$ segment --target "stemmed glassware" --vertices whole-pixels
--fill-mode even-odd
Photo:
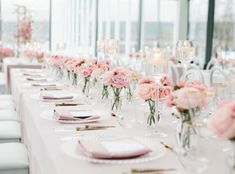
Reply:
[[[186,40],[178,40],[176,44],[176,48],[175,52],[176,58],[180,64],[181,63],[183,66],[184,70],[183,74],[185,74],[188,69],[191,62],[192,61],[194,60],[195,56],[195,47],[192,41]]]

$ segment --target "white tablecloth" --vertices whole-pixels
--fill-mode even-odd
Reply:
[[[167,150],[164,156],[154,161],[146,163],[136,164],[115,165],[113,164],[96,164],[72,158],[73,157],[68,156],[62,151],[61,146],[64,142],[61,138],[73,135],[100,134],[104,133],[126,135],[143,135],[143,129],[126,129],[119,127],[102,131],[84,132],[56,132],[55,130],[61,129],[66,126],[57,122],[40,117],[40,114],[44,111],[51,108],[44,105],[38,100],[31,98],[31,96],[39,92],[39,88],[35,88],[25,85],[30,82],[24,81],[19,69],[12,69],[11,77],[12,89],[12,93],[16,102],[17,110],[20,114],[22,120],[23,140],[29,149],[30,165],[31,174],[79,174],[77,173],[86,174],[120,174],[124,172],[130,171],[130,169],[136,167],[141,168],[175,168],[178,170],[170,173],[179,174],[186,174],[186,173],[178,159],[177,155]],[[220,174],[225,173],[225,161],[221,151],[222,144],[215,140],[210,140],[211,143],[204,147],[211,155],[208,171],[207,170],[202,173],[206,174]],[[164,138],[156,139],[156,141],[162,140],[169,143],[169,144],[176,145],[175,138],[175,128],[176,124],[172,124],[173,118],[164,115],[158,127],[170,136]],[[115,118],[111,118],[101,122],[101,124],[117,125]],[[68,126],[75,127],[78,125],[65,125]]]

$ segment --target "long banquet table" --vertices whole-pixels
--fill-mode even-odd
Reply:
[[[79,125],[64,125],[52,120],[48,120],[41,117],[40,114],[47,110],[53,110],[53,106],[44,104],[40,101],[33,98],[32,96],[39,92],[40,88],[29,86],[30,82],[26,81],[21,72],[23,69],[12,69],[10,75],[11,73],[12,94],[15,100],[17,112],[19,113],[22,121],[23,141],[27,146],[29,151],[30,165],[30,174],[76,174],[80,173],[85,174],[118,174],[127,173],[132,168],[174,168],[178,170],[167,173],[182,174],[187,174],[179,161],[179,160],[177,155],[166,149],[164,156],[151,162],[134,164],[98,164],[92,163],[82,160],[76,159],[66,155],[62,150],[61,145],[67,141],[66,137],[87,135],[90,134],[103,134],[107,133],[113,135],[119,134],[122,135],[139,135],[143,134],[142,129],[126,129],[119,126],[114,118],[110,117],[109,119],[101,121],[101,124],[116,125],[116,128],[97,131],[86,131],[82,132],[70,131],[57,131],[67,127],[72,127],[74,128]],[[208,169],[202,173],[220,174],[224,173],[224,167],[225,162],[221,150],[222,145],[216,140],[211,140],[212,143],[205,147],[205,151],[210,151],[212,155]],[[175,125],[171,122],[175,119],[165,115],[158,126],[168,134],[169,136],[165,138],[160,138],[155,140],[160,142],[162,140],[172,145],[176,145],[175,130]]]

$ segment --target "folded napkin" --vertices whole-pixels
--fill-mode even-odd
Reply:
[[[31,81],[47,81],[47,79],[42,77],[29,77],[27,78],[26,79],[26,80]]]
[[[133,139],[120,139],[112,141],[110,140],[105,141],[91,140],[84,140],[84,139],[78,141],[81,152],[86,156],[93,158],[102,159],[124,159],[142,156],[150,152],[152,151],[146,146],[140,143]]]
[[[32,83],[32,86],[39,87],[56,87],[56,84],[52,83]]]
[[[54,114],[57,120],[72,121],[79,121],[90,120],[88,121],[96,120],[100,118],[100,116],[93,115],[93,113],[91,112],[85,112],[78,110],[73,110],[65,108],[57,108],[54,110]]]

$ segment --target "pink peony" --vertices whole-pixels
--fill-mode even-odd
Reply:
[[[158,97],[155,96],[158,96],[158,88],[156,84],[152,83],[153,84],[144,84],[138,85],[135,92],[136,94],[137,95],[144,100],[154,99]]]
[[[172,86],[173,83],[171,79],[167,76],[163,76],[160,80],[160,83],[164,86]]]
[[[102,84],[107,86],[110,85],[111,85],[111,80],[113,76],[113,72],[112,71],[108,71],[104,73],[101,77],[101,82]]]
[[[111,85],[115,87],[120,89],[121,88],[128,86],[130,81],[129,80],[129,79],[126,73],[122,71],[117,70],[119,71],[114,71],[113,76],[111,79]]]
[[[225,101],[227,102],[223,102],[223,104],[219,106],[217,110],[214,114],[209,122],[209,128],[218,136],[222,138],[229,139],[231,139],[235,137],[235,102],[233,101]]]
[[[102,69],[98,68],[96,69],[94,69],[91,75],[93,78],[99,78],[103,73]]]
[[[107,69],[109,69],[110,65],[110,62],[109,61],[101,60],[97,62],[97,64],[98,68]]]
[[[182,88],[185,86],[185,82],[182,80],[181,80],[177,83],[177,87]]]
[[[148,77],[143,77],[143,78],[139,80],[139,84],[141,85],[142,84],[152,84],[156,82],[152,79]]]
[[[185,87],[190,87],[195,88],[199,90],[204,92],[205,91],[208,89],[204,86],[198,81],[189,81],[191,82],[186,82],[185,85]]]
[[[187,87],[185,87],[175,91],[173,94],[174,99],[173,101],[175,106],[179,109],[191,109],[199,107],[201,107],[205,106],[206,102],[206,99],[204,94],[199,90],[195,88]]]
[[[174,99],[173,95],[169,95],[166,99],[166,106],[171,107],[174,105]]]
[[[90,66],[82,70],[82,73],[83,77],[87,77],[90,76],[93,71],[93,68]]]
[[[164,86],[160,88],[159,91],[159,99],[163,99],[170,95],[172,92],[172,87],[170,86]]]

